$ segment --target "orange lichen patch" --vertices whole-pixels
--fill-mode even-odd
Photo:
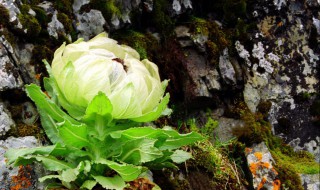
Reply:
[[[256,172],[259,166],[259,164],[257,163],[251,163],[249,167],[250,170],[252,174],[256,175]]]
[[[32,169],[30,165],[26,165],[28,166],[19,166],[18,175],[16,176],[12,176],[11,179],[13,183],[13,186],[11,186],[10,190],[19,190],[24,188],[28,188],[32,186],[32,182],[31,175]]]
[[[257,170],[261,168],[268,168],[268,170],[271,166],[271,164],[266,162],[257,162],[255,163],[251,163],[249,167],[250,170],[252,174],[256,175]],[[278,173],[276,172],[275,172],[276,174]],[[273,167],[272,169],[274,170]]]
[[[247,154],[251,153],[253,149],[251,148],[247,148],[246,146],[245,151],[246,155]]]
[[[263,188],[265,183],[267,182],[266,178],[262,178],[262,179],[258,187],[257,186],[257,190],[259,190]]]
[[[267,162],[262,162],[260,163],[262,167],[269,168],[271,167],[271,164]]]
[[[260,152],[255,152],[254,154],[255,156],[259,161],[262,160],[262,153]]]
[[[277,180],[274,180],[273,185],[273,190],[280,190],[281,184],[280,180],[279,179],[275,179]]]

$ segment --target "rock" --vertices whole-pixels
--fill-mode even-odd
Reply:
[[[65,34],[65,30],[63,25],[57,18],[57,13],[59,12],[55,11],[52,17],[51,23],[50,21],[48,24],[47,30],[49,34],[49,35],[54,37],[54,38],[58,39],[58,34]]]
[[[184,66],[186,69],[191,80],[193,81],[187,81],[187,83],[185,87],[187,97],[185,97],[189,100],[193,100],[192,101],[198,98],[210,98],[213,96],[213,92],[220,90],[221,86],[219,80],[219,75],[216,69],[213,68],[206,64],[206,61],[204,56],[196,51],[190,49],[185,52],[188,56]]]
[[[188,9],[192,9],[192,2],[189,0],[173,0],[172,4],[172,8],[174,12],[174,15],[179,15],[183,13]]]
[[[21,119],[22,117],[22,122],[29,126],[31,126],[38,120],[39,116],[39,115],[36,108],[35,108],[31,102],[25,102],[22,107],[23,107],[21,115],[22,116]]]
[[[15,126],[15,123],[14,122],[11,118],[10,114],[6,108],[5,108],[4,104],[0,102],[0,138],[4,136],[11,128]]]
[[[190,28],[186,26],[182,25],[181,26],[177,26],[174,30],[177,38],[189,38],[191,34],[190,33]]]
[[[103,16],[101,12],[97,10],[90,10],[90,12],[86,13],[86,12],[80,15],[81,14],[76,14],[77,20],[77,24],[76,28],[79,32],[79,33],[78,37],[81,38],[85,38],[83,39],[88,40],[92,37],[104,31],[104,26],[106,23],[106,21]]]
[[[236,79],[235,72],[234,68],[229,59],[228,49],[227,48],[223,50],[223,54],[221,56],[220,54],[219,63],[219,67],[221,75],[221,76],[226,83],[227,84],[231,85],[235,85],[236,83]]]
[[[43,8],[47,15],[52,14],[54,14],[55,10],[56,11],[53,6],[52,2],[46,1],[44,1],[40,3],[36,6],[42,7],[40,8]]]
[[[87,4],[90,3],[90,0],[76,0],[78,1],[74,1],[72,6],[74,13],[78,13],[82,6]]]
[[[17,0],[0,0],[0,4],[2,4],[5,8],[9,10],[10,17],[9,22],[14,23],[16,27],[22,29],[22,25],[18,18],[18,14],[20,14],[21,13],[18,7],[18,5],[16,1]]]
[[[319,178],[320,180],[320,174],[315,174],[311,175],[306,174],[302,174],[300,175],[303,186],[305,190],[320,190],[320,183]]]
[[[294,139],[289,142],[288,144],[294,148],[294,151],[299,151],[304,150],[309,152],[314,155],[316,161],[320,163],[320,138],[318,135],[315,140],[310,140],[312,141],[306,142],[302,145],[304,146],[300,146],[301,144],[301,139],[299,138]]]
[[[24,148],[28,147],[29,148],[39,146],[39,144],[36,138],[32,136],[25,137],[19,137],[21,138],[10,137],[5,140],[0,140],[0,189],[12,189],[16,187],[20,189],[24,187],[24,189],[38,189],[37,187],[40,171],[34,171],[33,167],[29,166],[17,168],[18,167],[13,167],[7,166],[4,155],[6,151],[10,148]]]
[[[248,165],[253,177],[253,185],[254,189],[264,189],[271,190],[280,189],[281,185],[281,183],[279,179],[278,178],[278,172],[273,168],[272,164],[276,164],[272,156],[264,142],[261,143],[256,145],[254,145],[250,148],[246,148],[245,152],[247,160]]]
[[[258,90],[255,88],[249,83],[248,83],[244,85],[246,86],[245,87],[243,92],[244,100],[246,104],[252,113],[254,113],[256,112],[256,108],[258,105],[260,101],[260,96]]]
[[[153,10],[153,0],[146,0],[143,2],[144,8],[144,10],[147,12],[152,12]]]
[[[23,83],[18,70],[15,66],[12,60],[10,59],[8,50],[11,50],[7,48],[8,47],[10,48],[12,46],[8,46],[6,48],[5,44],[7,44],[7,41],[2,37],[0,37],[0,91],[7,89],[21,88],[23,84]]]
[[[217,137],[218,140],[222,142],[227,142],[236,136],[233,135],[233,130],[234,128],[243,127],[245,123],[241,120],[238,120],[230,118],[229,118],[222,117],[218,119],[219,126],[214,130],[214,136]]]

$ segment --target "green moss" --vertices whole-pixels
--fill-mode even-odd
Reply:
[[[44,9],[40,7],[36,6],[32,6],[32,10],[34,10],[36,14],[35,18],[36,18],[42,27],[42,28],[46,28],[48,23],[50,22],[50,21]]]
[[[107,21],[109,21],[111,20],[113,15],[117,15],[117,16],[121,15],[121,11],[120,11],[119,7],[121,7],[120,5],[116,5],[116,1],[114,0],[91,0],[90,3],[91,7],[93,8],[101,11],[104,17]]]
[[[45,59],[49,61],[50,60],[52,60],[53,56],[53,52],[50,48],[46,46],[36,45],[33,50],[32,52],[32,56],[31,63],[32,65],[39,64],[39,63],[42,64],[42,60]]]
[[[72,8],[73,0],[56,0],[54,1],[53,1],[55,9],[59,10],[58,11],[58,12],[62,12],[71,16],[70,14],[72,14],[73,10]]]
[[[113,38],[119,41],[119,43],[127,45],[135,49],[140,55],[140,59],[144,59],[148,58],[148,59],[152,60],[154,52],[156,52],[158,48],[158,43],[156,39],[150,34],[149,33],[145,34],[136,31],[130,30],[124,30],[120,31],[115,32],[117,33],[112,34],[112,38]]]
[[[0,6],[0,16],[1,14],[0,19],[0,25],[5,26],[7,26],[8,22],[9,22],[10,16],[8,9],[6,9],[1,3]]]
[[[240,189],[241,186],[247,183],[243,179],[242,173],[237,172],[240,171],[236,164],[231,162],[230,158],[224,153],[223,149],[231,144],[228,143],[223,146],[217,147],[209,141],[205,141],[196,144],[191,147],[194,160],[188,160],[187,164],[189,168],[197,168],[200,170],[206,170],[206,174],[212,175],[211,179],[211,183],[212,189],[224,189],[228,183],[228,189]]]
[[[18,17],[21,23],[26,30],[27,28],[27,36],[32,37],[37,37],[41,30],[41,27],[39,23],[36,18],[31,15],[27,14],[19,14]]]
[[[209,60],[212,65],[217,65],[221,52],[226,48],[231,46],[231,35],[229,35],[229,31],[222,29],[217,23],[200,18],[196,17],[191,17],[190,22],[191,22],[190,27],[190,33],[193,35],[203,35],[208,37],[208,41],[206,42],[206,46]]]
[[[152,18],[153,26],[154,26],[165,36],[169,36],[173,34],[173,32],[175,21],[171,19],[168,15],[167,11],[168,5],[169,7],[168,1],[164,0],[156,0],[154,2],[152,14]]]
[[[73,20],[69,19],[68,15],[67,15],[63,13],[58,13],[57,17],[58,19],[64,26],[66,33],[70,33],[74,30],[72,25],[72,21]]]
[[[8,42],[14,47],[16,44],[16,37],[11,33],[13,32],[8,31],[8,30],[7,28],[3,28],[0,32],[0,36],[1,36],[3,35]]]
[[[30,6],[26,4],[22,4],[20,7],[20,10],[22,14],[28,14],[29,10],[30,10]]]

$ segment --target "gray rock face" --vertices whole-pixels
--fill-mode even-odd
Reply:
[[[5,8],[9,10],[10,18],[9,22],[10,21],[12,23],[16,23],[15,27],[22,29],[22,26],[18,18],[18,14],[20,14],[20,10],[19,10],[17,2],[18,2],[20,1],[12,0],[0,0],[0,4],[2,4]]]
[[[186,91],[189,93],[187,99],[200,98],[210,98],[212,97],[212,93],[217,90],[220,90],[221,86],[219,81],[220,77],[216,69],[213,68],[208,65],[205,58],[195,50],[186,50],[186,54],[188,55],[188,62],[185,63],[185,67],[192,81],[188,81],[186,85]]]
[[[39,142],[38,144],[36,137],[27,136],[29,137],[23,137],[19,138],[9,137],[8,139],[4,140],[0,140],[0,189],[10,189],[10,188],[15,186],[18,184],[23,184],[29,182],[31,183],[30,187],[24,189],[37,189],[36,186],[38,182],[37,181],[38,176],[31,171],[27,171],[31,173],[27,177],[27,179],[31,181],[26,181],[18,180],[12,181],[12,177],[19,175],[19,168],[15,167],[13,168],[6,165],[6,163],[4,155],[6,151],[10,148],[29,148],[39,146]],[[23,172],[24,169],[20,169],[20,172]]]
[[[12,127],[15,125],[13,120],[11,119],[10,114],[5,108],[3,103],[0,102],[0,137],[4,136],[11,128]]]
[[[90,12],[81,14],[77,14],[77,30],[81,33],[77,36],[80,38],[84,38],[85,40],[89,40],[90,38],[91,37],[96,35],[104,31],[104,26],[106,23],[106,21],[103,16],[101,12],[97,10],[90,10]]]
[[[47,28],[49,35],[54,37],[54,38],[58,39],[58,33],[65,33],[64,27],[62,23],[57,19],[57,13],[59,12],[55,11],[51,19],[52,19],[51,22],[48,23],[48,27]]]
[[[307,174],[301,174],[300,176],[305,190],[320,190],[320,184],[319,180],[320,178],[320,174],[309,175]]]
[[[219,67],[221,75],[224,81],[228,84],[232,85],[236,84],[235,71],[232,64],[231,63],[229,59],[228,48],[224,49],[223,54],[220,56],[219,61]]]
[[[318,33],[317,22],[318,16],[307,10],[320,7],[317,1],[307,1],[305,4],[294,1],[282,1],[276,0],[272,3],[264,1],[259,1],[254,8],[254,15],[257,19],[259,31],[250,35],[252,46],[246,47],[240,42],[235,42],[235,47],[239,55],[242,59],[245,72],[246,80],[244,91],[244,99],[251,111],[255,111],[257,106],[260,101],[271,101],[272,103],[269,119],[274,128],[274,132],[285,139],[288,143],[293,140],[299,138],[300,140],[299,146],[304,148],[304,144],[310,142],[320,136],[319,129],[314,122],[314,117],[310,113],[310,107],[317,98],[313,94],[319,91],[319,69],[317,69],[319,62],[319,46],[311,44],[312,41],[319,42],[320,38]],[[290,10],[285,14],[279,14],[284,8]],[[311,97],[305,101],[300,98],[305,95]],[[311,34],[314,29],[316,34],[313,37]]]
[[[15,67],[13,62],[10,58],[9,56],[8,49],[12,46],[4,46],[7,44],[6,40],[2,37],[0,37],[0,91],[2,91],[5,89],[11,89],[18,88],[22,87],[23,83],[17,68]]]
[[[234,119],[221,117],[221,118],[218,119],[219,126],[214,130],[214,135],[222,142],[226,142],[230,140],[235,137],[233,134],[232,130],[235,128],[239,127],[243,127],[244,126],[244,122],[243,121]]]

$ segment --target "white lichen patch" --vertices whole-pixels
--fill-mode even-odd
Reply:
[[[235,47],[240,57],[244,59],[248,67],[249,66],[250,68],[251,64],[251,63],[249,59],[250,55],[250,54],[239,41],[236,41],[235,43]]]
[[[314,86],[319,83],[318,79],[314,76],[307,76],[306,78],[305,76],[305,81],[308,86],[308,89],[307,89],[309,93],[317,92],[316,91],[314,87]]]
[[[285,100],[284,98],[284,102],[290,103],[290,109],[292,110],[296,108],[296,106],[294,102],[294,99],[292,98],[286,98]]]

